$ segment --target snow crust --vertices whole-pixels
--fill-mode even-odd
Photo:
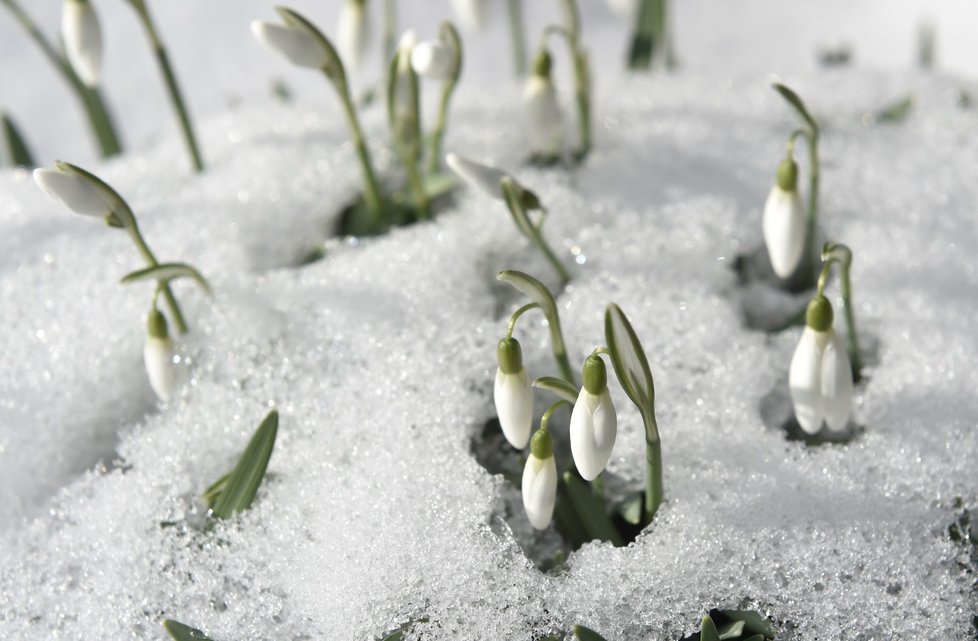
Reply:
[[[542,575],[525,554],[552,544],[553,532],[535,535],[514,502],[515,489],[477,464],[471,449],[492,413],[495,344],[519,298],[494,280],[499,269],[517,268],[557,285],[549,267],[518,234],[501,203],[464,187],[437,220],[358,242],[331,240],[324,261],[298,266],[359,188],[359,173],[333,101],[235,112],[200,122],[211,167],[202,177],[187,178],[178,139],[93,168],[132,205],[150,245],[162,259],[192,262],[212,280],[213,299],[184,283],[175,286],[193,331],[178,346],[192,366],[193,381],[180,401],[157,407],[139,359],[151,290],[117,280],[142,264],[124,234],[67,212],[42,194],[25,171],[0,172],[0,328],[4,355],[0,386],[0,616],[5,639],[166,638],[159,620],[171,617],[202,628],[214,639],[371,639],[414,619],[407,638],[529,640],[582,623],[614,639],[678,638],[711,607],[754,607],[775,619],[783,639],[968,638],[976,605],[973,565],[946,533],[964,505],[976,506],[978,265],[974,253],[978,114],[957,104],[958,79],[851,71],[786,78],[823,122],[822,231],[853,248],[857,316],[870,352],[867,381],[858,389],[853,438],[814,448],[785,437],[787,364],[801,329],[771,335],[746,328],[733,260],[759,246],[761,208],[794,120],[763,77],[701,74],[610,82],[596,111],[596,149],[585,165],[573,171],[523,168],[517,89],[467,93],[455,111],[446,149],[507,168],[538,194],[551,213],[545,232],[575,277],[557,299],[574,364],[602,342],[603,306],[613,300],[628,314],[653,364],[668,499],[653,524],[628,548],[587,543],[558,575]],[[278,442],[254,507],[238,518],[204,531],[200,492],[229,468],[271,406],[281,411]],[[641,488],[644,459],[641,420],[614,382],[620,434],[609,469],[621,488]],[[546,326],[532,313],[517,328],[530,376],[551,374]],[[917,102],[905,123],[875,125],[867,115],[911,90]],[[366,118],[371,141],[386,141],[379,111]],[[374,149],[387,181],[396,179],[388,152]],[[550,421],[556,440],[566,439],[566,414]]]

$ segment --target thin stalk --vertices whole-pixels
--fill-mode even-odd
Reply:
[[[184,140],[190,154],[195,172],[201,172],[204,167],[194,133],[192,123],[180,90],[166,50],[156,29],[144,0],[130,0],[140,19],[145,29],[155,56],[163,75],[171,103],[177,114]]]
[[[580,149],[578,151],[578,158],[585,158],[590,151],[592,146],[590,94],[590,75],[588,59],[585,51],[579,49],[574,57],[575,63],[575,94],[578,113],[578,120]]]
[[[844,311],[847,328],[847,341],[855,381],[860,380],[862,365],[861,354],[854,317],[854,312],[851,289],[850,269],[851,261],[844,261],[841,267],[841,292],[844,303]]]
[[[524,77],[527,73],[527,59],[522,10],[522,0],[507,0],[507,8],[514,66],[514,72],[517,77]]]
[[[532,309],[541,307],[536,303],[528,303],[515,311],[511,316],[507,326],[506,338],[510,340],[514,331],[517,320],[526,312]]]
[[[434,174],[438,172],[442,156],[442,150],[443,140],[447,124],[448,113],[451,96],[454,88],[454,83],[446,83],[443,89],[440,100],[438,114],[435,127],[431,135],[431,150],[428,158],[427,173]]]
[[[598,474],[591,483],[592,492],[596,498],[602,501],[604,500],[604,472]]]
[[[385,0],[383,20],[382,57],[383,70],[385,74],[387,71],[386,61],[390,60],[394,54],[396,46],[397,14],[395,0]]]
[[[426,220],[431,218],[429,203],[422,178],[418,168],[418,164],[417,153],[412,150],[406,150],[402,159],[404,163],[412,196],[419,219]]]
[[[628,67],[632,70],[650,70],[653,54],[655,38],[656,0],[643,0],[636,14],[636,21],[629,52]]]
[[[808,131],[806,138],[808,143],[809,161],[809,181],[806,229],[806,241],[805,254],[803,258],[804,269],[803,276],[803,282],[810,286],[815,276],[816,239],[817,227],[818,195],[820,175],[818,152],[818,142],[819,134],[818,129]]]
[[[663,477],[661,447],[661,441],[657,438],[650,440],[647,435],[646,442],[646,458],[647,462],[646,473],[646,489],[644,499],[644,523],[647,524],[651,522],[663,500]]]
[[[373,224],[378,227],[383,224],[383,209],[381,193],[362,131],[347,85],[343,82],[337,85],[340,96],[340,102],[348,123],[364,179],[364,201]]]
[[[564,286],[572,279],[566,267],[560,261],[555,254],[543,238],[540,226],[532,226],[536,233],[531,236],[531,240],[544,255],[558,273],[561,280],[561,285]]]
[[[166,304],[172,316],[179,334],[186,334],[188,330],[187,325],[180,308],[168,284],[164,284],[160,288]],[[141,234],[137,226],[126,227],[129,234],[136,246],[139,252],[150,266],[156,266],[159,264],[155,256],[146,243]]]
[[[98,88],[88,88],[78,77],[67,61],[51,44],[32,20],[14,0],[0,0],[8,8],[30,37],[38,46],[44,55],[69,85],[82,105],[103,157],[109,157],[120,153],[122,148],[110,114]]]

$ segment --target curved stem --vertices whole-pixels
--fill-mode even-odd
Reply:
[[[158,288],[163,295],[165,301],[170,311],[179,334],[186,334],[188,330],[187,325],[180,308],[168,284],[161,284]],[[150,266],[156,266],[159,264],[155,256],[146,243],[137,226],[126,227],[139,252]]]
[[[518,309],[512,314],[508,323],[506,337],[507,339],[511,338],[517,321],[524,313],[532,309],[539,308],[538,303],[528,303]]]
[[[540,421],[540,430],[547,431],[549,419],[553,413],[563,405],[570,405],[567,401],[561,399],[550,405],[544,413]]]
[[[156,29],[144,0],[130,0],[140,19],[146,32],[158,64],[162,72],[171,103],[176,112],[184,140],[190,154],[195,172],[201,172],[204,167],[195,136],[191,120],[177,82],[169,57]]]
[[[841,275],[841,291],[844,303],[844,310],[847,329],[847,339],[854,379],[858,381],[861,377],[862,360],[854,317],[854,310],[852,298],[850,272],[851,260],[842,262]]]
[[[346,82],[337,83],[341,104],[349,126],[363,176],[364,182],[364,200],[368,211],[375,226],[380,227],[384,221],[381,193],[356,112]]]

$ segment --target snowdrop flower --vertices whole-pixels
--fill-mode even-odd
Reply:
[[[316,36],[300,26],[291,24],[287,25],[282,25],[266,21],[256,20],[251,23],[251,29],[255,39],[268,50],[283,55],[296,66],[309,68],[326,69],[331,66],[333,59],[331,53]]]
[[[593,354],[586,359],[583,369],[583,377],[584,383],[573,409],[570,422],[570,435],[572,456],[579,472],[584,479],[590,481],[596,478],[604,469],[610,459],[617,433],[617,417],[607,384],[607,374],[605,365],[600,356]]]
[[[560,153],[562,144],[562,117],[555,88],[551,79],[552,58],[545,48],[538,53],[534,66],[534,71],[527,81],[524,92],[524,104],[529,132],[529,143],[532,153],[544,156],[553,156]]]
[[[98,85],[100,77],[102,54],[102,35],[98,18],[89,0],[64,0],[62,17],[62,36],[66,57],[71,67],[85,85],[91,88]]]
[[[359,68],[365,56],[369,33],[369,18],[365,5],[367,0],[345,0],[340,12],[337,41],[339,51],[348,69],[355,69]]]
[[[116,193],[98,178],[76,166],[62,161],[56,161],[54,169],[38,168],[33,171],[33,178],[40,188],[49,196],[61,202],[76,213],[103,218],[112,226],[131,226],[135,225],[130,210]]]
[[[763,216],[763,235],[773,269],[779,278],[786,279],[795,271],[803,255],[806,232],[805,214],[797,188],[797,163],[789,156],[780,165],[777,171],[777,181],[771,190],[765,204]]]
[[[495,379],[494,392],[494,401],[501,428],[508,442],[514,447],[522,450],[529,443],[533,409],[533,394],[527,374],[522,362],[521,346],[517,340],[509,337],[500,340],[497,349],[498,366]]]
[[[817,295],[809,304],[806,315],[806,326],[792,358],[789,375],[789,386],[796,419],[803,430],[810,434],[815,434],[821,429],[823,421],[834,431],[841,431],[846,427],[851,411],[853,388],[852,370],[844,343],[833,327],[833,313],[831,304],[825,296]]]
[[[452,0],[452,4],[455,12],[458,16],[459,20],[465,29],[472,31],[482,30],[486,25],[488,21],[488,0]]]
[[[417,74],[427,78],[439,80],[446,80],[452,77],[456,69],[456,55],[450,46],[439,39],[422,41],[413,48],[411,55],[411,65]]]
[[[159,399],[164,402],[169,402],[178,391],[182,385],[184,377],[182,368],[174,362],[174,353],[173,340],[169,337],[166,319],[154,306],[147,320],[147,337],[144,347],[144,362],[151,387]]]
[[[478,163],[452,153],[448,153],[445,159],[449,168],[470,185],[481,190],[490,196],[502,200],[503,196],[500,185],[502,180],[509,175],[497,168]]]
[[[530,444],[531,452],[525,464],[522,480],[522,498],[527,517],[533,527],[540,530],[546,529],[551,522],[555,505],[558,478],[556,465],[553,453],[553,442],[545,426],[541,427],[533,436]]]

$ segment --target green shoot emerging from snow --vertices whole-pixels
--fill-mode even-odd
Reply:
[[[232,471],[219,479],[206,490],[203,497],[209,506],[214,517],[224,519],[230,518],[235,514],[249,508],[255,497],[266,470],[275,442],[278,426],[278,413],[273,409],[261,423]]]

